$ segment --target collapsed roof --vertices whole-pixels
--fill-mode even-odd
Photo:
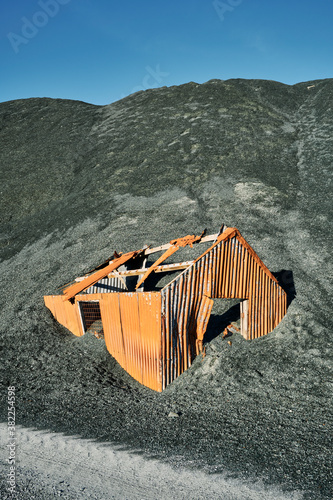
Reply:
[[[228,228],[223,225],[218,233],[211,235],[187,235],[155,248],[146,247],[122,254],[114,253],[113,257],[74,282],[62,288],[62,294],[44,297],[45,303],[57,320],[76,335],[80,336],[90,330],[104,336],[107,348],[115,358],[136,380],[154,390],[161,391],[190,366],[195,356],[201,352],[204,338],[214,299],[233,298],[241,299],[241,334],[248,340],[265,335],[273,330],[285,315],[287,305],[286,294],[274,277],[236,228]],[[164,263],[181,249],[186,253],[196,255],[190,260]],[[156,274],[166,277],[167,282],[157,287]],[[159,252],[159,257],[153,262],[148,261]]]

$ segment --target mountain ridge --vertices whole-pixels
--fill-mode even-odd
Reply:
[[[332,468],[330,458],[332,416],[331,355],[332,342],[331,293],[332,202],[333,114],[333,79],[315,80],[290,86],[273,81],[232,79],[142,91],[105,106],[58,99],[38,98],[0,103],[1,226],[0,269],[5,291],[2,302],[0,347],[5,355],[1,375],[4,384],[18,386],[18,410],[21,425],[104,441],[153,454],[172,463],[213,472],[228,471],[236,477],[262,478],[265,484],[280,485],[287,492],[303,491],[305,498],[330,498]],[[216,233],[222,223],[238,229],[271,271],[283,277],[285,287],[294,287],[297,293],[280,325],[267,337],[248,342],[234,334],[231,346],[222,340],[221,320],[236,303],[214,304],[205,358],[198,357],[190,369],[158,396],[141,386],[120,368],[99,340],[85,336],[77,340],[53,321],[43,304],[42,297],[103,261],[115,251],[130,251],[147,244],[158,245],[185,234]],[[170,411],[181,414],[172,423],[166,418]],[[7,419],[2,408],[1,419]]]

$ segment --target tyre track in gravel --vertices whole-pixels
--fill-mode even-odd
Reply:
[[[304,497],[300,491],[285,495],[276,488],[267,489],[262,483],[252,483],[228,478],[221,475],[208,475],[202,472],[173,468],[154,459],[147,460],[138,455],[101,443],[44,431],[37,431],[18,426],[16,430],[17,498],[45,498],[61,497],[68,499],[100,499],[104,498],[140,500],[157,499],[203,499],[244,500],[300,500]],[[0,435],[2,444],[8,441],[6,424],[0,424]],[[2,479],[6,474],[6,455],[2,453]],[[4,480],[0,490],[2,500],[7,498]]]

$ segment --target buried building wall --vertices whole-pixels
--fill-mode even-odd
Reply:
[[[245,299],[241,303],[241,333],[245,339],[252,339],[265,335],[274,329],[286,313],[286,295],[274,277],[236,229],[230,228],[218,237],[216,242],[188,268],[179,275],[162,290],[162,314],[163,362],[162,366],[163,388],[170,383],[191,365],[194,358],[201,350],[204,336],[213,304],[213,299],[228,299],[232,298]]]
[[[189,367],[195,357],[201,350],[214,299],[226,299],[233,298],[244,299],[241,304],[241,333],[248,340],[267,334],[275,328],[286,312],[286,295],[274,277],[235,228],[229,228],[214,237],[205,237],[205,241],[216,241],[194,261],[185,263],[185,270],[159,291],[143,291],[144,279],[132,278],[131,289],[137,282],[141,289],[131,292],[126,290],[130,283],[129,276],[121,272],[121,264],[133,268],[131,258],[145,268],[145,261],[139,257],[143,251],[129,253],[115,259],[104,268],[84,278],[81,284],[77,283],[65,289],[62,295],[45,297],[45,303],[59,322],[79,337],[94,323],[81,317],[89,308],[86,303],[96,301],[101,321],[107,349],[130,375],[144,385],[159,392]],[[143,271],[145,278],[152,275],[152,269]],[[193,237],[184,237],[184,241],[193,241]],[[89,292],[98,291],[105,293],[84,293],[84,289]],[[165,261],[165,255],[158,260]],[[199,242],[202,237],[195,237]]]

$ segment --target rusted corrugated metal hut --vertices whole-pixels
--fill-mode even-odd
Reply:
[[[279,323],[285,314],[287,305],[286,294],[274,277],[236,228],[221,227],[220,232],[213,235],[187,236],[155,248],[146,247],[140,250],[119,255],[115,253],[114,257],[86,275],[63,289],[60,295],[44,296],[45,304],[59,322],[77,336],[81,336],[88,330],[104,336],[107,348],[123,368],[141,384],[160,392],[190,366],[194,358],[201,350],[214,299],[233,298],[243,299],[241,303],[241,334],[247,339],[258,338],[272,331]],[[162,264],[181,248],[200,248],[198,244],[206,244],[207,248],[191,261]],[[177,273],[176,277],[158,290],[151,285],[151,277],[158,273],[167,276],[171,273]],[[146,260],[158,252],[164,252],[150,267]]]

